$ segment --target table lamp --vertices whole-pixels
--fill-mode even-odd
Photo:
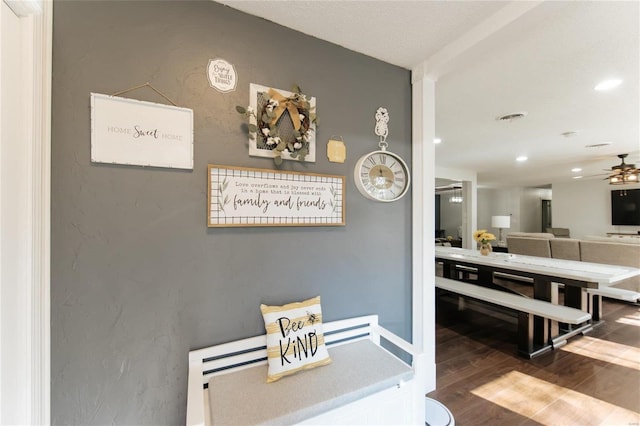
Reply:
[[[510,216],[492,216],[491,221],[491,227],[499,229],[499,237],[498,246],[503,247],[505,246],[505,242],[503,239],[502,230],[506,228],[506,229],[510,228]]]

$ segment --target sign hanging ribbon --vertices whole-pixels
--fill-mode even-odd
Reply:
[[[269,97],[279,102],[278,107],[274,109],[275,115],[271,120],[270,124],[275,125],[286,109],[288,110],[291,119],[295,130],[299,131],[301,126],[301,122],[299,116],[298,107],[294,101],[283,96],[275,90],[269,89]]]

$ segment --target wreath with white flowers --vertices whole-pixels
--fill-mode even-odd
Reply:
[[[317,118],[315,112],[315,107],[312,107],[307,96],[303,94],[299,86],[294,85],[292,95],[285,96],[273,89],[260,93],[262,101],[257,103],[258,108],[237,106],[236,111],[249,119],[253,118],[256,124],[249,123],[247,127],[248,133],[251,140],[259,139],[261,148],[273,151],[275,164],[279,166],[283,162],[282,154],[287,153],[289,157],[303,161],[309,153],[309,145],[317,124]],[[292,128],[285,134],[281,134],[280,124],[282,119],[290,120]]]

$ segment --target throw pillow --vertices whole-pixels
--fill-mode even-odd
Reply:
[[[323,332],[320,296],[314,298],[281,306],[268,306],[263,304],[260,306],[264,319],[267,339],[268,371],[267,383],[273,382],[283,377],[297,372],[304,369],[308,369],[328,364],[331,360],[325,346]]]

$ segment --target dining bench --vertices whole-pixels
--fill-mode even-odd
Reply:
[[[423,425],[425,416],[425,355],[414,346],[379,325],[377,314],[323,323],[325,343],[332,361],[327,365],[299,372],[267,384],[266,335],[262,335],[220,344],[189,352],[189,366],[186,426],[207,425],[284,425],[303,424],[307,425],[350,424]]]
[[[602,301],[602,297],[620,300],[625,302],[632,303],[637,305],[640,304],[640,293],[636,291],[613,287],[605,287],[597,289],[588,288],[584,290],[587,295],[587,311],[591,314],[594,321],[600,320],[603,314],[602,310],[603,306]]]
[[[517,312],[518,324],[517,342],[518,352],[525,357],[532,358],[564,345],[569,337],[588,332],[592,329],[591,321],[591,314],[577,309],[537,299],[534,299],[457,280],[435,276],[435,287],[441,290],[457,294],[462,298],[466,297],[511,310]],[[545,318],[543,333],[544,344],[539,348],[535,346],[533,333],[535,316]],[[560,333],[559,323],[572,325],[572,331]]]

